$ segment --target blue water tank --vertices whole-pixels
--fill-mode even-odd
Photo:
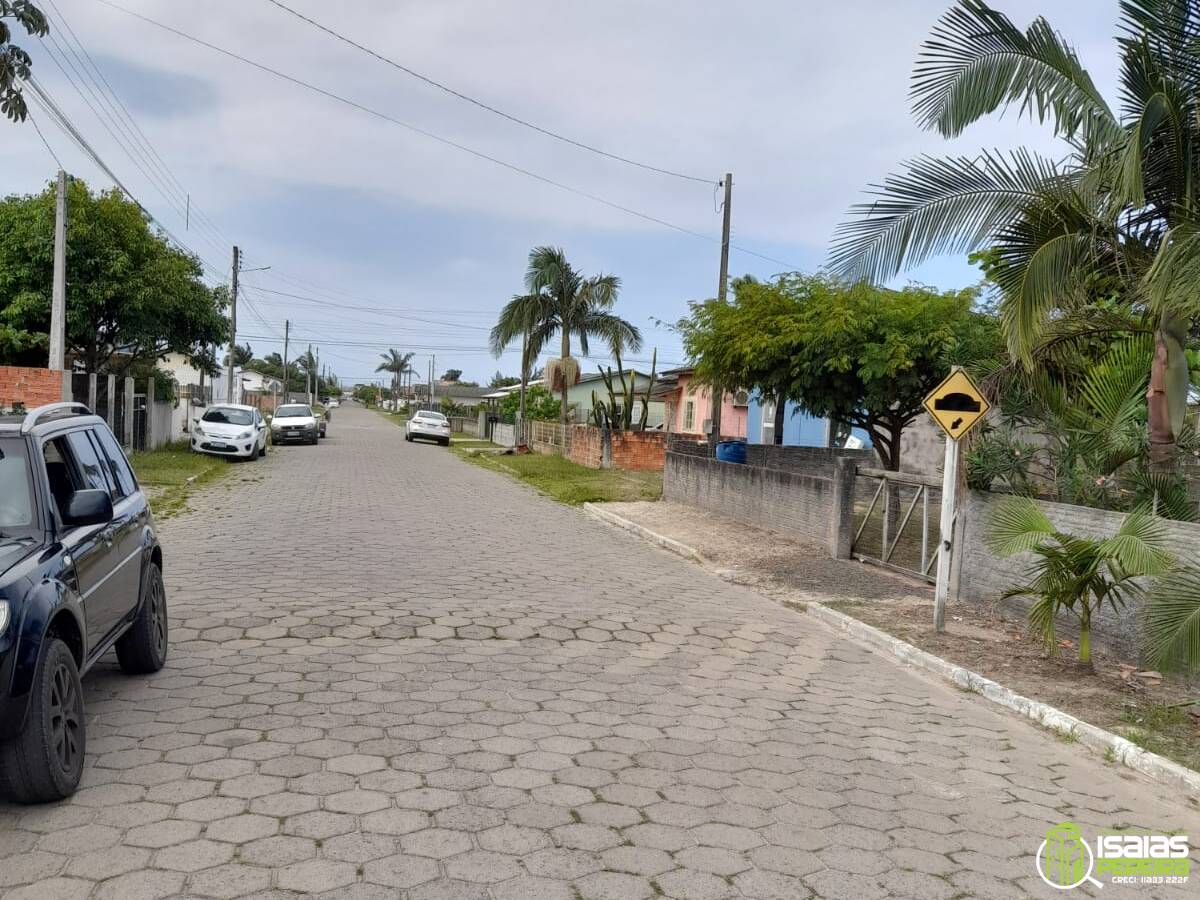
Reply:
[[[743,464],[747,463],[747,457],[746,442],[738,440],[736,441],[721,441],[716,446],[716,456],[717,460],[730,463]]]

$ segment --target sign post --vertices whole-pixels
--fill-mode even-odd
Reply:
[[[947,378],[925,398],[924,406],[946,435],[940,522],[939,549],[934,605],[934,624],[937,631],[943,631],[945,626],[945,608],[948,597],[953,531],[957,501],[958,473],[960,462],[960,439],[986,415],[990,407],[977,385],[962,368],[955,366]]]

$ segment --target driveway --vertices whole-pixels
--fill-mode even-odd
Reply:
[[[105,665],[88,682],[89,760],[82,790],[67,803],[39,808],[0,807],[0,894],[7,898],[292,897],[636,900],[640,898],[987,897],[1062,896],[1041,883],[1031,860],[1048,827],[1070,819],[1090,833],[1107,825],[1200,831],[1200,816],[1170,792],[834,635],[804,617],[427,444],[406,445],[401,429],[368,411],[343,406],[320,447],[287,447],[200,495],[192,511],[161,526],[174,626],[169,666],[155,677],[131,680]],[[1102,895],[1157,896],[1152,888],[1106,887]],[[229,577],[255,588],[230,592]]]

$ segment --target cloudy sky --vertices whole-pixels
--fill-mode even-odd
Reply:
[[[510,114],[607,151],[714,183],[656,174],[568,146],[461,101],[333,39],[263,0],[113,0],[124,7],[496,159],[699,235],[686,234],[548,184],[287,82],[124,14],[99,0],[42,0],[58,42],[21,41],[34,53],[36,76],[119,178],[161,222],[216,270],[228,270],[231,242],[242,246],[248,267],[272,267],[242,276],[248,302],[239,313],[239,333],[260,355],[280,349],[285,318],[298,344],[312,342],[344,381],[370,381],[381,349],[415,350],[420,371],[433,353],[439,373],[452,366],[483,382],[498,368],[516,373],[516,352],[496,360],[486,350],[486,334],[500,306],[520,288],[528,250],[541,243],[561,246],[582,271],[616,273],[624,283],[617,310],[640,327],[664,364],[682,361],[678,340],[654,322],[679,318],[689,300],[715,294],[719,253],[715,183],[726,170],[734,173],[732,275],[819,267],[834,229],[864,188],[913,155],[1023,144],[1054,150],[1043,129],[1014,118],[978,125],[953,144],[918,130],[907,112],[908,77],[918,45],[947,5],[946,0],[845,0],[835,5],[793,0],[613,0],[565,3],[560,0],[285,0],[288,4],[404,65]],[[1116,0],[997,0],[1022,27],[1040,13],[1071,38],[1102,89],[1114,100]],[[55,163],[32,127],[0,124],[0,192],[34,193],[53,175]],[[115,138],[126,136],[81,73],[91,71],[63,24],[68,23],[170,172],[163,173],[144,148],[128,154]],[[45,138],[72,174],[101,186],[109,179],[42,116]],[[948,288],[973,283],[978,275],[960,259],[944,259],[906,276]]]

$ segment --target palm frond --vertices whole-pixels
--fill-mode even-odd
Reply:
[[[1109,557],[1116,566],[1114,571],[1125,577],[1148,576],[1162,574],[1174,564],[1174,558],[1169,549],[1169,535],[1163,521],[1145,511],[1138,510],[1131,513],[1125,518],[1116,534],[1101,543],[1100,554]]]
[[[1160,579],[1151,591],[1142,618],[1143,651],[1148,664],[1162,669],[1181,667],[1192,669],[1200,668],[1200,569],[1188,568],[1173,573]]]
[[[849,220],[838,227],[830,253],[829,266],[837,273],[856,280],[886,281],[905,269],[936,255],[968,252],[990,244],[996,232],[1015,221],[1029,205],[1037,202],[1063,177],[1055,163],[1022,149],[1007,156],[985,152],[975,158],[962,156],[943,158],[923,156],[909,162],[905,173],[893,175],[869,192],[878,199],[852,206]]]
[[[922,46],[912,79],[913,113],[923,127],[939,131],[944,137],[958,136],[966,127],[986,115],[1019,103],[1021,111],[1042,120],[1052,119],[1056,132],[1069,140],[1079,135],[1083,143],[1106,143],[1121,134],[1116,119],[1074,51],[1041,17],[1035,20],[1023,33],[1007,17],[980,0],[960,0],[939,22]]]
[[[997,556],[1008,557],[1037,548],[1047,542],[1056,538],[1057,534],[1055,527],[1032,499],[1022,497],[1006,499],[993,512],[986,540],[989,547]]]

